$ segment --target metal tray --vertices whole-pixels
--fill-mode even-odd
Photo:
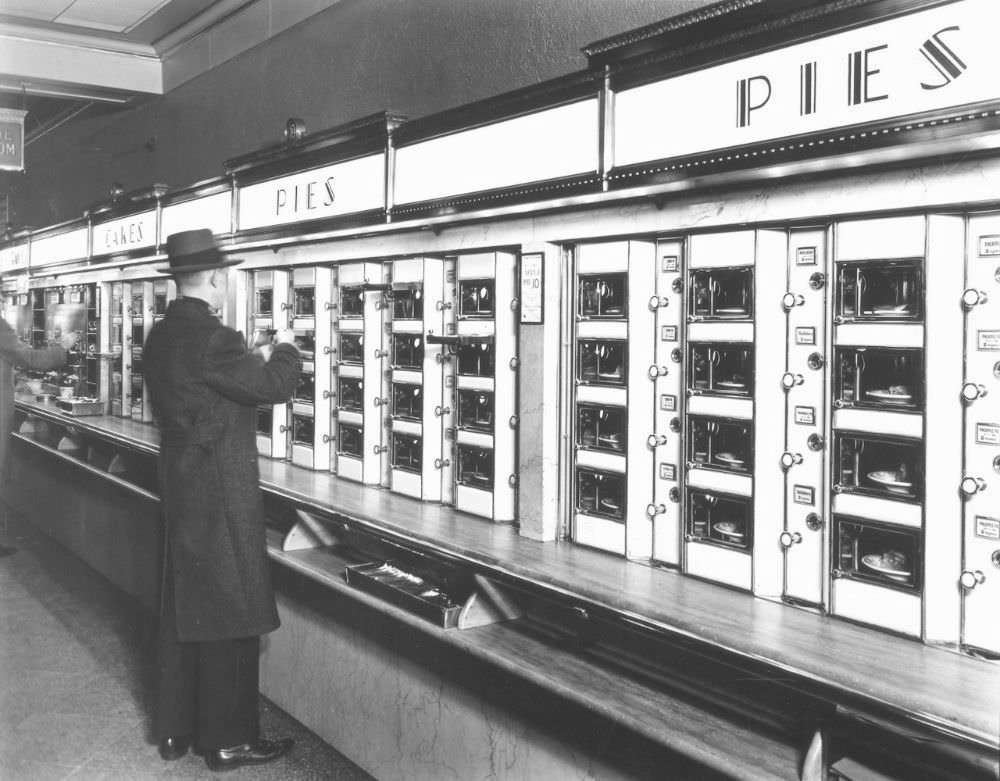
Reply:
[[[345,579],[349,584],[430,621],[445,629],[457,627],[462,605],[457,603],[436,584],[409,572],[391,561],[351,565],[345,568]]]

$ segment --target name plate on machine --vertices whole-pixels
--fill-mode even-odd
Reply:
[[[995,46],[993,0],[962,0],[644,85],[620,91],[615,98],[614,158],[616,167],[702,153],[785,138],[993,100],[999,96],[994,75],[1000,68],[1000,47]],[[795,262],[808,263],[805,252]],[[686,121],[675,122],[680,111]]]

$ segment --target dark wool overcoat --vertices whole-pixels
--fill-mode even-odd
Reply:
[[[161,435],[158,471],[166,533],[165,558],[173,584],[178,641],[201,642],[252,636],[273,631],[279,623],[270,577],[256,447],[256,405],[283,403],[292,396],[299,370],[297,349],[292,345],[277,345],[268,363],[248,351],[241,334],[221,324],[203,300],[182,297],[170,303],[164,318],[153,326],[143,348],[144,373],[155,418]]]
[[[15,413],[14,406],[14,367],[38,371],[54,370],[66,364],[67,353],[61,346],[34,349],[19,338],[13,328],[5,321],[0,318],[0,499],[5,494],[7,478],[7,465],[9,456],[10,438]]]

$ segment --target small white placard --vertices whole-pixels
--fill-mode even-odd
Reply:
[[[805,425],[815,425],[815,408],[804,406],[796,406],[794,409],[794,420],[796,424]]]
[[[976,444],[1000,445],[1000,424],[994,423],[976,423]]]
[[[817,259],[816,247],[804,247],[796,249],[796,266],[816,265]]]
[[[974,532],[975,536],[987,539],[996,540],[1000,540],[1000,520],[982,516],[975,516],[975,528]]]
[[[809,486],[795,485],[793,488],[793,500],[795,503],[813,506],[815,502],[815,489]]]
[[[816,329],[813,327],[795,327],[795,343],[798,345],[805,345],[810,346],[816,344]]]
[[[982,351],[1000,351],[1000,330],[977,330],[977,350]]]
[[[980,257],[989,257],[1000,256],[1000,235],[984,235],[979,237],[978,241],[979,249],[978,253]]]
[[[540,253],[522,254],[520,270],[521,295],[520,300],[520,323],[525,324],[539,324],[543,322],[544,304],[544,256]]]

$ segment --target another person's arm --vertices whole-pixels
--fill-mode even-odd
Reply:
[[[16,333],[6,322],[0,321],[0,356],[15,366],[25,369],[36,371],[46,371],[59,368],[67,362],[67,350],[73,347],[79,338],[76,333],[65,334],[60,341],[60,345],[43,348],[33,348],[17,337]]]

